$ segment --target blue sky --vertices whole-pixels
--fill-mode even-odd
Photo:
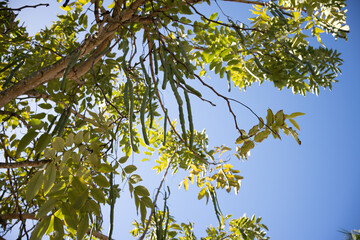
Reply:
[[[360,1],[350,0],[348,4],[348,22],[351,31],[347,42],[340,39],[336,42],[326,37],[325,44],[342,52],[344,63],[339,83],[335,84],[332,91],[321,91],[319,96],[309,95],[305,97],[291,94],[291,90],[278,91],[270,84],[254,85],[245,92],[240,92],[233,89],[232,96],[250,106],[258,114],[264,116],[268,107],[276,111],[283,109],[285,113],[302,112],[307,114],[297,119],[301,128],[300,137],[303,143],[300,147],[291,137],[281,140],[269,140],[256,146],[248,160],[244,162],[238,161],[232,156],[234,165],[241,170],[244,178],[240,192],[237,196],[219,191],[219,200],[224,214],[233,214],[234,218],[241,217],[244,213],[263,217],[263,221],[270,229],[269,236],[275,240],[290,239],[296,240],[311,239],[325,239],[329,240],[342,239],[342,235],[337,231],[343,229],[360,229],[360,173],[360,148],[359,143],[360,129],[357,125],[360,121],[360,76],[360,45]],[[185,192],[176,188],[182,177],[169,176],[165,182],[174,187],[169,202],[170,211],[178,221],[195,221],[195,231],[198,236],[203,236],[205,228],[211,224],[216,225],[217,221],[211,205],[206,206],[204,201],[197,201],[197,191],[190,190]],[[227,111],[225,103],[216,99],[217,107],[211,107],[201,102],[194,101],[193,107],[195,128],[199,130],[206,129],[210,139],[210,146],[228,145],[232,147],[237,135],[231,116]],[[124,192],[117,203],[115,239],[130,239],[131,222],[135,212],[133,203]],[[36,14],[31,10],[24,10],[20,18],[33,27],[39,29],[55,15],[54,10],[44,8]],[[242,21],[251,5],[218,1],[226,13]],[[245,129],[255,124],[257,120],[244,107],[233,105],[239,117],[239,124]],[[154,182],[153,173],[143,170],[142,176],[148,186],[157,185],[158,181]],[[218,88],[222,93],[226,93],[227,82],[212,78],[209,82]],[[30,1],[9,1],[14,6],[29,4]],[[143,168],[152,167],[154,163],[148,162]],[[134,155],[134,161],[137,162],[142,158]],[[104,219],[105,228],[108,220]],[[31,1],[33,5],[38,1]],[[215,11],[219,11],[214,4]],[[208,9],[201,9],[204,13]]]

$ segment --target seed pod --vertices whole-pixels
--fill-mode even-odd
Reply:
[[[154,94],[156,90],[156,86],[155,85],[155,89],[149,91],[148,102],[149,100],[149,111],[150,119],[150,123],[149,127],[152,128],[154,116],[154,114],[152,106],[152,99]]]
[[[173,91],[178,104],[179,113],[179,117],[181,128],[183,133],[183,137],[186,145],[187,143],[186,131],[184,115],[182,106],[183,104],[183,102],[178,92],[173,79],[171,77],[169,81],[171,86],[171,87]]]
[[[127,111],[129,111],[129,100],[128,93],[129,85],[128,80],[125,84],[124,89],[124,105]]]
[[[151,81],[149,75],[148,75],[144,64],[144,60],[140,55],[140,61],[143,73],[144,73],[145,79],[147,84],[150,85],[151,85]]]
[[[143,98],[141,105],[140,112],[140,117],[142,128],[142,132],[144,140],[144,141],[148,146],[149,144],[149,142],[146,129],[145,118],[145,111],[147,104],[147,98],[151,89],[151,88],[152,87],[148,86],[144,95]]]
[[[202,94],[198,91],[192,87],[186,84],[185,83],[185,87],[192,93],[201,98],[202,96]]]
[[[260,70],[267,74],[272,74],[264,67],[256,56],[254,56],[254,60],[256,64]]]
[[[167,108],[165,112],[164,125],[164,132],[163,141],[163,145],[167,144],[166,143],[167,129],[167,117],[168,111]]]
[[[153,58],[154,66],[155,74],[158,75],[158,61],[157,57],[156,48],[155,49],[154,51],[153,49]],[[152,45],[156,47],[155,45],[155,44]]]
[[[135,147],[133,141],[133,136],[132,132],[133,126],[133,110],[134,106],[133,93],[133,86],[131,81],[129,80],[128,79],[128,84],[129,88],[128,92],[129,100],[129,111],[128,115],[129,127],[129,132],[130,144],[133,151],[135,151]]]
[[[189,97],[186,91],[184,91],[185,98],[187,106],[188,119],[189,123],[190,137],[189,144],[189,148],[191,149],[193,144],[194,136],[194,129],[192,117],[191,106]]]
[[[66,81],[66,77],[69,69],[73,67],[78,59],[80,55],[80,51],[75,51],[77,52],[74,52],[71,56],[70,60],[65,70],[64,71],[60,88],[62,90],[64,90]]]
[[[163,54],[161,55],[160,55],[163,68],[164,74],[163,82],[162,87],[163,90],[167,89],[166,88],[167,80],[168,82],[169,78],[170,67],[168,63],[168,61],[165,50],[163,50]]]
[[[180,51],[181,55],[185,58],[185,63],[188,71],[192,74],[193,74],[193,71],[192,66],[187,55],[187,53],[181,41],[178,38],[178,44]]]

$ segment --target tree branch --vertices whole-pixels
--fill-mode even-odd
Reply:
[[[17,162],[9,163],[0,163],[0,169],[9,169],[13,168],[30,167],[39,167],[44,165],[52,161],[53,160],[48,160],[34,161],[30,161],[26,160],[26,161]]]
[[[44,6],[47,7],[50,5],[48,4],[40,4],[42,3],[35,5],[26,5],[19,8],[1,8],[0,11],[8,11],[6,10],[15,11],[20,11],[26,8],[36,8],[40,6]]]
[[[134,16],[139,6],[144,3],[145,0],[137,0],[119,14],[114,17],[114,21],[108,23],[105,27],[100,29],[99,32],[92,35],[88,38],[86,38],[80,46],[69,54],[53,64],[45,67],[25,78],[8,88],[0,92],[0,109],[12,100],[28,91],[53,79],[60,78],[69,64],[75,53],[80,56],[78,58],[83,57],[95,49],[91,56],[83,63],[70,69],[67,75],[67,78],[72,79],[78,79],[83,75],[90,70],[91,66],[101,59],[101,57],[105,54],[104,50],[113,38],[117,30],[121,25],[123,23],[129,20]]]
[[[242,0],[225,0],[223,1],[228,1],[242,3],[251,4],[265,6],[269,3],[266,2],[258,1]]]
[[[34,213],[25,213],[21,214],[17,213],[13,213],[9,214],[4,214],[0,215],[0,220],[5,221],[15,219],[19,220],[21,219],[25,219],[38,220],[38,218],[36,218]]]

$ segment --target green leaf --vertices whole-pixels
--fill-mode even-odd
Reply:
[[[83,216],[80,221],[78,226],[76,236],[77,234],[77,239],[83,239],[83,237],[84,237],[87,230],[88,230],[89,224],[89,219],[87,215],[85,216]]]
[[[92,189],[91,187],[90,193],[93,198],[97,201],[104,204],[105,202],[105,196],[103,191],[95,187],[93,187]]]
[[[129,157],[128,156],[124,156],[119,159],[119,163],[123,164],[124,163],[128,160]]]
[[[141,201],[145,206],[149,208],[153,208],[153,203],[150,198],[146,196],[147,197],[143,197],[142,196]]]
[[[68,203],[63,203],[61,207],[61,210],[64,216],[65,222],[70,228],[75,229],[77,228],[78,221],[76,212],[74,208]]]
[[[39,138],[35,147],[35,151],[36,153],[37,154],[43,151],[45,148],[50,142],[52,138],[53,137],[49,134],[47,133],[43,133],[45,134],[42,134]]]
[[[101,164],[100,164],[98,168],[98,172],[107,173],[114,171],[113,167],[112,166],[108,164],[103,163]]]
[[[250,141],[246,141],[241,148],[241,154],[245,155],[246,154],[253,148],[254,148],[255,145],[254,142]]]
[[[19,143],[16,151],[16,155],[20,154],[30,143],[38,134],[39,133],[32,130],[31,130],[26,134],[24,135],[22,139],[21,139]]]
[[[52,147],[58,152],[59,152],[63,151],[65,146],[65,142],[63,138],[59,137],[55,137],[52,143]]]
[[[270,131],[266,130],[261,132],[260,132],[257,134],[256,135],[254,138],[254,141],[257,142],[261,142],[265,139],[267,138],[270,133]]]
[[[135,174],[134,174],[129,177],[129,181],[133,184],[135,184],[143,180],[141,178],[139,175]]]
[[[54,240],[63,240],[64,238],[63,239],[64,233],[64,224],[57,216],[56,218],[53,214],[54,227],[54,231],[53,236],[54,236]]]
[[[79,132],[75,135],[74,139],[74,143],[77,144],[81,144],[83,140],[83,138],[84,132],[82,131],[80,132]]]
[[[198,200],[200,200],[205,196],[206,192],[206,188],[202,188],[198,195]]]
[[[93,178],[94,182],[100,187],[109,187],[110,185],[107,179],[107,178],[100,174],[94,177]]]
[[[139,185],[141,186],[136,186],[134,190],[134,192],[135,194],[140,196],[145,197],[150,195],[149,191],[143,186]]]
[[[38,106],[44,109],[48,110],[53,108],[53,106],[51,104],[47,103],[40,103],[42,104],[38,104]]]
[[[294,127],[300,131],[300,127],[295,120],[291,119],[288,120],[293,124]]]
[[[272,111],[273,110],[269,109],[267,111],[266,121],[267,125],[271,126],[274,120],[274,116]]]
[[[75,134],[71,133],[67,136],[66,141],[66,145],[67,147],[71,147],[73,145],[74,141],[74,135]]]
[[[301,144],[301,142],[299,138],[298,139],[298,135],[296,131],[291,128],[287,129],[289,130],[293,137],[297,142],[300,146]]]
[[[284,124],[285,116],[283,112],[283,110],[278,111],[275,115],[275,122],[277,126],[283,126]]]
[[[124,170],[125,172],[129,174],[137,170],[137,167],[134,165],[129,165],[125,167]]]
[[[188,178],[185,178],[183,183],[184,185],[184,189],[187,190],[189,185],[189,183]]]
[[[36,213],[36,218],[42,218],[49,212],[55,208],[57,204],[57,199],[53,199],[55,198],[45,201],[45,203],[41,205],[39,209],[37,215]]]
[[[83,179],[83,178],[76,176],[74,176],[71,181],[71,184],[75,190],[76,189],[78,192],[82,192],[86,190],[87,190],[87,186]]]
[[[145,204],[144,205],[141,201],[140,203],[140,207],[141,219],[142,223],[145,223],[145,219],[146,219],[147,212]]]
[[[56,176],[56,169],[55,162],[52,162],[48,164],[47,167],[44,177],[44,183],[43,190],[45,195],[46,195],[54,184]]]
[[[43,123],[41,120],[34,118],[29,121],[29,125],[35,129],[40,129],[42,127]]]
[[[287,119],[295,118],[296,117],[305,115],[305,113],[299,112],[295,112],[291,114],[286,116]]]
[[[72,207],[73,205],[74,209],[78,210],[79,209],[85,204],[88,199],[88,191],[86,190],[82,192],[81,192],[78,197],[73,201],[75,202],[72,202]]]
[[[42,239],[43,236],[47,230],[50,224],[51,218],[51,216],[48,216],[38,222],[35,228],[32,232],[31,235],[30,240],[35,240]]]
[[[43,183],[43,175],[42,171],[38,171],[32,176],[27,186],[26,191],[26,200],[29,201],[30,201],[36,196],[40,189]]]
[[[91,210],[95,216],[99,217],[101,216],[100,207],[98,203],[97,204],[94,200],[90,200],[88,201],[87,202],[88,206]]]

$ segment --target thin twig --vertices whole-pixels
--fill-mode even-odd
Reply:
[[[44,6],[47,7],[50,5],[48,4],[40,4],[42,3],[35,5],[26,5],[19,8],[1,8],[0,11],[8,11],[6,10],[15,11],[20,11],[26,8],[36,8],[40,6]]]
[[[174,153],[169,162],[164,174],[157,191],[153,202],[153,208],[148,218],[145,229],[143,233],[138,240],[143,240],[148,230],[151,220],[152,217],[155,212],[155,208],[157,200],[159,194],[163,183],[167,175],[169,168],[170,170],[171,164],[172,162],[175,157],[175,156],[177,149],[174,152]]]

